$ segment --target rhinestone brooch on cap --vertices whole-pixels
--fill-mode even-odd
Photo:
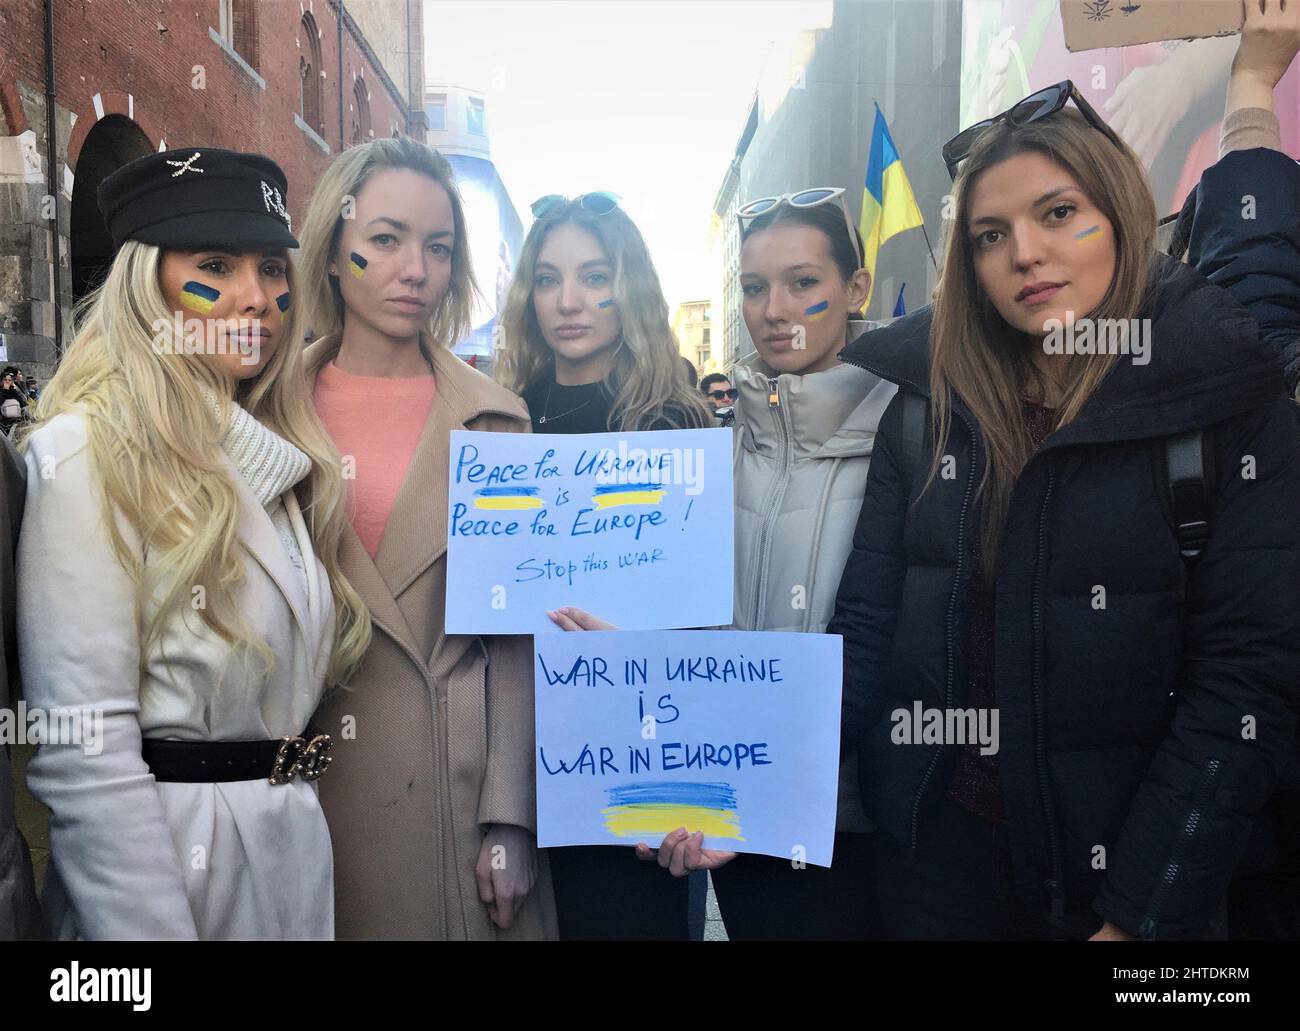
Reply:
[[[201,152],[196,151],[190,158],[183,161],[166,159],[167,164],[179,169],[175,172],[171,174],[173,178],[178,177],[187,172],[203,173],[204,169],[194,166],[193,163],[200,158]]]

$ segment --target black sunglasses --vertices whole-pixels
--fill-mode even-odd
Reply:
[[[731,388],[727,390],[712,390],[707,392],[707,396],[715,400],[720,401],[726,399],[735,400],[738,396],[738,388]]]
[[[1106,124],[1069,79],[1029,95],[1003,113],[970,126],[944,144],[942,154],[951,178],[955,179],[957,166],[969,155],[979,137],[989,128],[1004,121],[1018,128],[1060,112],[1071,98],[1088,123],[1107,137],[1116,147],[1123,148],[1121,138]]]
[[[618,206],[619,196],[609,191],[594,191],[572,199],[583,209],[599,215],[606,214]],[[529,208],[535,217],[541,218],[570,202],[570,198],[557,194],[550,194],[533,201]]]

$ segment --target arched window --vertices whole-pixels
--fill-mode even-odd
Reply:
[[[316,132],[323,133],[321,72],[322,64],[318,30],[312,14],[308,12],[303,15],[300,25],[300,39],[302,43],[300,54],[300,114],[304,122]]]
[[[368,98],[368,91],[363,78],[358,76],[354,82],[353,97],[352,141],[354,145],[366,142],[371,138],[371,128]]]

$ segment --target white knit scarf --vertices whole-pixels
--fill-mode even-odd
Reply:
[[[231,413],[229,429],[220,444],[258,500],[269,509],[281,495],[305,477],[311,470],[310,458],[298,448],[253,417],[236,402],[230,401]],[[206,399],[215,417],[220,415],[220,402],[214,393],[205,391]]]

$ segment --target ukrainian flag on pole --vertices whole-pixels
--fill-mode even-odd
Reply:
[[[876,259],[881,246],[893,236],[905,230],[924,225],[923,218],[882,114],[877,103],[866,177],[860,228],[864,244],[864,267],[870,272],[872,281],[864,310],[869,304],[876,280]]]

